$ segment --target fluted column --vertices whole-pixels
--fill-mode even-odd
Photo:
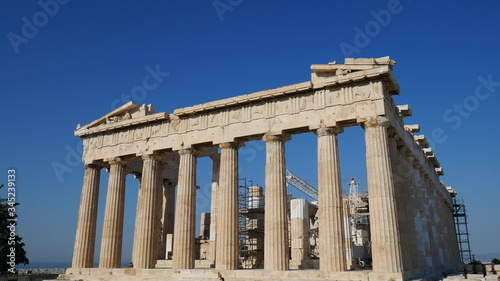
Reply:
[[[213,162],[212,174],[211,197],[211,205],[210,228],[210,234],[209,259],[211,263],[215,264],[216,254],[217,227],[218,194],[219,186],[220,157],[220,154],[217,154],[210,156]]]
[[[117,268],[121,267],[122,240],[123,234],[124,205],[125,201],[125,183],[126,173],[125,168],[128,162],[124,161],[119,158],[109,161],[110,166],[110,170],[106,203],[104,218],[100,257],[99,266],[101,268]]]
[[[163,180],[162,209],[163,213],[162,220],[162,231],[160,247],[161,247],[159,259],[168,259],[168,252],[167,248],[170,248],[171,245],[167,245],[169,241],[168,242],[167,235],[172,234],[173,236],[174,225],[175,203],[175,184],[168,179]]]
[[[394,189],[394,184],[392,174],[388,144],[387,128],[390,123],[388,119],[380,116],[372,117],[364,124],[366,148],[367,173],[370,209],[373,270],[375,272],[402,272],[401,249],[400,236],[399,238]]]
[[[173,258],[173,267],[176,269],[189,269],[194,268],[195,242],[195,230],[196,196],[196,157],[195,150],[191,149],[183,149],[179,151],[180,157],[177,199],[175,217],[174,237]]]
[[[402,203],[404,207],[404,213],[409,227],[407,240],[408,240],[409,251],[409,255],[411,260],[411,270],[419,268],[418,260],[417,247],[417,234],[414,210],[415,199],[412,196],[414,186],[413,181],[413,173],[412,168],[413,168],[407,155],[411,153],[407,147],[403,147],[400,152],[400,157],[402,164],[402,174],[404,178],[404,184]]]
[[[344,223],[340,166],[337,135],[343,131],[338,127],[327,128],[323,127],[315,131],[318,138],[318,190],[319,188],[318,204],[320,209],[319,214],[319,236],[321,240],[320,249],[320,270],[329,272],[332,271],[343,271],[347,270],[346,260]]]
[[[160,164],[161,156],[154,154],[147,154],[142,156],[143,162],[143,167],[137,214],[136,220],[133,252],[134,256],[132,258],[134,268],[154,268],[158,252],[158,244],[159,240],[157,236],[158,218],[157,205],[159,193],[158,191],[161,187],[161,181]]]
[[[286,135],[272,135],[266,134],[263,139],[266,143],[266,177],[265,224],[264,251],[264,268],[267,270],[281,271],[289,269],[289,241],[288,228],[287,205],[287,198],[285,172],[285,141],[290,138]]]
[[[436,187],[432,184],[431,179],[429,175],[425,174],[424,178],[427,189],[426,191],[427,193],[428,215],[428,221],[430,225],[429,232],[430,245],[432,260],[432,268],[437,269],[441,263],[439,256],[439,251],[440,245],[438,235],[439,237],[438,228],[436,209],[436,204],[435,191]]]
[[[403,272],[412,269],[412,257],[410,254],[409,238],[410,232],[410,226],[406,216],[407,212],[405,208],[411,202],[407,202],[404,198],[406,183],[406,177],[402,172],[403,164],[400,160],[396,139],[397,135],[391,134],[392,136],[388,138],[389,152],[391,160],[391,165],[393,177],[397,216],[399,229],[398,227],[401,244],[401,253]]]
[[[427,189],[426,184],[424,178],[424,173],[421,167],[417,164],[415,168],[415,179],[416,183],[418,198],[417,202],[420,210],[421,225],[422,229],[421,234],[423,244],[424,264],[425,265],[424,269],[430,273],[433,263],[431,248],[432,248],[431,241],[431,232],[432,228],[430,222],[428,218],[430,211],[429,212]]]
[[[157,172],[158,176],[156,178],[156,184],[157,188],[155,189],[157,193],[155,196],[156,199],[155,206],[156,215],[154,228],[156,233],[154,234],[155,241],[153,242],[155,246],[155,261],[159,259],[164,259],[165,255],[164,256],[165,251],[162,249],[164,245],[162,242],[163,236],[164,209],[163,202],[164,204],[164,189],[163,182],[164,184],[163,175],[163,171],[165,167],[165,163],[161,162],[157,167],[158,171]]]
[[[217,230],[216,259],[216,269],[225,270],[233,270],[238,268],[239,261],[238,210],[238,203],[239,199],[238,194],[238,153],[239,143],[224,143],[219,146],[221,151],[218,200]]]
[[[141,193],[140,191],[141,185],[142,173],[136,173],[138,172],[134,173],[134,178],[138,180],[139,183],[138,188],[137,202],[136,205],[135,222],[134,226],[137,226],[139,223],[139,219],[138,217],[140,204],[141,202],[140,197]],[[133,244],[132,250],[132,264],[134,263],[133,260],[133,259],[136,255],[135,252],[136,248]],[[138,231],[137,227],[134,227],[134,238],[138,236],[137,231]]]
[[[102,167],[90,164],[86,164],[85,167],[83,184],[78,219],[72,264],[72,268],[89,268],[93,267],[93,261],[95,246],[96,227],[99,189],[100,171]]]

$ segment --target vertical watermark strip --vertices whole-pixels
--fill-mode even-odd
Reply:
[[[9,248],[6,260],[9,267],[8,267],[7,271],[12,274],[16,274],[16,231],[17,219],[15,207],[16,205],[16,169],[10,169],[7,171],[8,187],[8,193],[7,197],[8,211],[7,226],[9,235],[8,240],[8,244]]]

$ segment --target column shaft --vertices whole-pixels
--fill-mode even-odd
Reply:
[[[158,252],[158,243],[159,241],[157,228],[159,227],[157,222],[159,209],[157,197],[159,193],[157,189],[161,189],[160,158],[158,155],[153,154],[151,155],[143,155],[143,167],[137,214],[136,215],[135,235],[134,239],[133,252],[134,256],[132,258],[134,268],[154,268]]]
[[[212,174],[211,197],[211,206],[210,229],[210,233],[209,260],[215,265],[216,253],[217,227],[218,194],[219,186],[220,157],[220,154],[210,156],[213,162]]]
[[[415,167],[415,171],[416,193],[418,198],[417,202],[418,202],[417,206],[420,211],[421,233],[420,237],[422,238],[421,248],[423,249],[422,253],[424,258],[424,269],[429,270],[433,264],[431,252],[431,226],[428,218],[429,210],[427,193],[427,189],[424,178],[424,174],[419,167]]]
[[[310,225],[309,216],[309,204],[306,199],[292,199],[290,203],[290,209],[291,231],[291,259],[297,263],[301,265],[303,261],[310,258],[309,253],[309,223]]]
[[[278,271],[288,270],[289,266],[289,238],[288,231],[287,198],[285,172],[285,147],[284,143],[287,139],[284,135],[279,136],[267,135],[263,136],[266,143],[266,177],[265,181],[266,185],[265,214],[264,260],[264,269]]]
[[[419,263],[418,244],[418,236],[416,218],[417,220],[417,215],[414,211],[414,206],[416,203],[416,198],[412,195],[415,187],[413,179],[413,167],[411,162],[414,157],[409,158],[408,155],[411,153],[409,149],[404,148],[401,155],[403,164],[403,173],[405,180],[405,189],[403,193],[403,202],[409,202],[405,206],[405,212],[407,216],[407,221],[410,227],[410,233],[408,238],[410,247],[410,253],[412,260],[412,269],[417,269],[421,267]]]
[[[318,164],[319,214],[319,236],[321,240],[320,245],[320,270],[325,271],[343,271],[347,270],[346,260],[344,223],[341,180],[340,171],[340,162],[339,158],[337,134],[343,131],[339,128],[323,128],[317,129],[318,143]]]
[[[155,224],[154,228],[155,230],[154,241],[156,256],[154,260],[164,259],[165,255],[164,256],[165,251],[162,243],[164,214],[164,205],[163,207],[164,199],[163,172],[165,164],[161,162],[157,166],[158,172],[157,170],[156,184],[157,188],[155,189],[157,194],[155,196],[156,200],[155,205]]]
[[[134,175],[134,179],[135,178],[139,181],[137,199],[136,208],[134,230],[134,244],[135,242],[135,236],[136,238],[138,234],[138,230],[137,226],[139,225],[139,218],[138,216],[141,203],[141,198],[140,200],[141,192],[140,190],[141,188],[142,173],[135,173]],[[136,255],[135,250],[136,252],[136,248],[133,244],[132,253],[132,263],[134,263],[133,260]]]
[[[85,165],[84,179],[83,184],[78,219],[74,249],[72,265],[73,268],[89,268],[93,267],[93,261],[95,246],[96,226],[99,189],[100,173],[101,167],[94,165]]]
[[[175,217],[174,237],[173,258],[173,267],[176,269],[189,269],[194,268],[195,244],[195,225],[196,203],[196,158],[194,149],[184,149],[179,151],[180,157],[178,184],[178,190]]]
[[[393,181],[388,144],[387,128],[389,125],[389,119],[382,117],[371,117],[365,124],[366,159],[367,163],[367,174],[369,194],[372,248],[373,272],[402,272],[401,249],[401,245],[398,230],[398,223],[396,213],[396,207]]]
[[[216,268],[222,270],[233,270],[238,268],[239,261],[238,212],[238,203],[239,199],[238,194],[238,144],[232,143],[224,143],[220,145],[221,156],[219,182],[218,203],[219,209],[217,231],[218,236],[216,250]]]
[[[410,247],[409,245],[410,241],[409,237],[410,233],[410,225],[406,215],[407,213],[406,206],[411,203],[404,199],[404,195],[406,187],[406,178],[403,174],[403,164],[400,160],[396,139],[393,137],[388,138],[389,152],[391,160],[391,164],[394,186],[394,194],[396,203],[396,207],[398,223],[399,228],[398,228],[401,244],[401,253],[403,272],[412,269],[412,258],[410,254]]]
[[[162,208],[163,212],[162,225],[162,233],[160,246],[161,246],[159,259],[168,259],[168,249],[171,248],[170,241],[166,238],[169,234],[173,235],[174,227],[175,201],[175,184],[168,180],[164,180],[163,189],[163,197]]]
[[[439,226],[436,220],[437,218],[436,202],[435,195],[435,186],[431,183],[430,178],[427,174],[425,177],[427,188],[427,197],[429,210],[428,217],[431,226],[429,230],[432,260],[432,265],[434,269],[437,269],[441,263],[440,261],[439,254],[440,245],[439,244],[439,237],[438,228]]]
[[[126,173],[125,169],[127,162],[123,161],[114,161],[110,161],[110,171],[104,218],[100,257],[99,267],[104,268],[117,268],[121,267],[122,240],[123,234],[124,205],[125,201],[125,183]]]

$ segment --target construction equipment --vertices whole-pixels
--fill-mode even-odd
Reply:
[[[287,168],[286,173],[286,180],[287,186],[292,186],[317,201],[318,199],[318,190],[300,178],[289,170]]]
[[[455,193],[453,197],[453,205],[454,211],[453,215],[455,222],[456,232],[459,249],[460,257],[463,264],[468,264],[473,261],[473,257],[471,253],[469,240],[469,236],[467,218],[465,203],[463,198],[458,198]]]

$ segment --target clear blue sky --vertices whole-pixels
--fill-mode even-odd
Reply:
[[[242,0],[194,1],[20,1],[8,0],[0,2],[0,93],[3,107],[0,117],[1,138],[0,183],[7,183],[7,168],[17,169],[17,193],[19,221],[18,234],[23,236],[31,263],[50,262],[67,262],[71,260],[84,167],[79,161],[80,140],[72,134],[78,123],[84,125],[102,116],[115,107],[130,100],[154,105],[157,112],[171,112],[177,108],[310,80],[310,65],[343,61],[344,57],[390,57],[397,61],[395,75],[401,87],[401,95],[395,97],[397,104],[409,104],[415,114],[405,122],[421,124],[422,132],[435,142],[434,149],[445,171],[442,181],[456,189],[466,200],[469,215],[472,251],[477,254],[493,252],[500,253],[500,226],[498,218],[500,155],[497,145],[500,134],[498,128],[500,97],[500,25],[498,19],[500,2],[438,1],[255,1]],[[287,166],[312,184],[317,184],[315,135],[303,134],[287,143]],[[366,186],[363,131],[359,128],[349,128],[340,137],[343,178],[358,177],[362,186]],[[240,150],[241,176],[263,185],[264,146],[257,141]],[[128,176],[123,262],[130,260],[138,181]],[[207,212],[211,162],[200,158],[198,182],[200,186],[198,210]],[[137,91],[150,68],[162,72],[154,88],[145,92]],[[103,172],[99,208],[99,242],[107,185],[107,173]],[[64,165],[64,173],[58,176],[53,166]]]

